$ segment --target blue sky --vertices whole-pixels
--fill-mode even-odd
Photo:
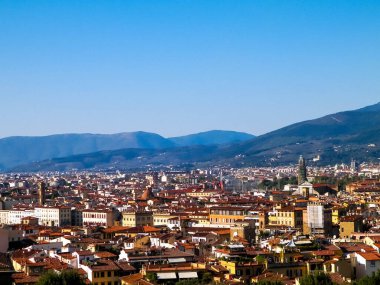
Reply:
[[[261,134],[292,123],[340,111],[360,108],[380,101],[380,1],[351,1],[347,0],[321,1],[253,1],[230,0],[148,1],[36,1],[0,0],[0,80],[1,118],[0,137],[15,135],[40,135],[77,132],[110,133],[141,130],[159,133],[167,137],[214,129],[226,129]]]

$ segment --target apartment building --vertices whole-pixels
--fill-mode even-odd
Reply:
[[[298,208],[290,206],[288,207],[284,207],[275,211],[271,212],[269,215],[269,225],[274,226],[287,226],[293,228],[302,228],[303,222],[303,212],[301,208]]]
[[[41,206],[43,207],[35,207],[35,217],[39,219],[39,223],[40,225],[49,226],[54,226],[58,227],[67,225],[71,225],[71,211],[70,207],[63,206],[51,207]]]
[[[235,223],[236,221],[240,220],[244,220],[244,219],[248,214],[247,208],[239,207],[220,206],[210,207],[210,215],[209,213],[210,223],[212,224],[227,225],[231,225]]]
[[[136,227],[139,226],[148,226],[146,225],[152,226],[154,225],[153,218],[153,213],[148,211],[127,211],[122,213],[122,226]]]
[[[114,216],[112,211],[110,210],[93,210],[87,209],[82,211],[82,217],[83,225],[86,226],[96,226],[109,227],[113,225],[114,223]]]

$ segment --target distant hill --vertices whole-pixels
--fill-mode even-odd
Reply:
[[[21,136],[9,137],[0,139],[0,170],[4,170],[12,168],[16,166],[54,158],[66,157],[108,150],[115,150],[128,148],[141,149],[169,149],[179,146],[194,145],[200,143],[204,145],[227,143],[242,141],[244,137],[248,139],[254,136],[243,133],[224,131],[212,131],[188,136],[173,138],[164,138],[156,133],[141,132],[129,132],[114,134],[61,134],[46,136],[25,137]],[[191,140],[186,138],[191,136]],[[177,140],[181,142],[177,144]],[[225,133],[225,138],[222,137]]]
[[[258,137],[254,140],[240,143],[231,147],[226,153],[233,155],[241,154],[242,156],[240,160],[243,164],[255,162],[259,164],[267,165],[284,164],[295,162],[298,156],[302,154],[310,159],[320,154],[321,159],[318,163],[322,164],[342,162],[342,161],[349,162],[351,158],[356,159],[360,161],[369,160],[377,161],[380,143],[380,103],[356,110],[341,112],[329,115],[316,119],[293,124]]]
[[[102,134],[61,134],[48,136],[32,137],[9,137],[0,139],[0,163],[8,168],[13,167],[19,164],[24,164],[30,162],[43,160],[58,157],[64,157],[79,154],[96,152],[102,150],[113,150],[125,148],[166,148],[175,146],[173,143],[159,135],[145,132],[132,132],[128,133],[121,133],[108,135]]]
[[[15,169],[21,171],[60,170],[116,167],[127,168],[135,168],[151,166],[180,165],[196,166],[227,165],[235,167],[250,166],[273,166],[292,163],[296,162],[301,154],[307,158],[309,164],[324,165],[344,162],[349,163],[352,158],[358,161],[380,161],[380,103],[360,109],[332,114],[316,119],[293,124],[250,140],[229,145],[228,144],[207,146],[202,145],[161,149],[129,149],[113,151],[107,151],[40,162]],[[311,161],[319,155],[320,159],[313,162]]]
[[[210,131],[204,132],[188,135],[187,136],[173,137],[168,139],[178,146],[184,146],[205,145],[212,145],[229,144],[238,142],[245,141],[255,138],[255,136],[247,133],[233,131],[214,130]]]

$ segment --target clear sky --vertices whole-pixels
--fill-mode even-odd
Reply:
[[[226,129],[261,134],[292,123],[340,111],[354,109],[380,102],[380,1],[350,0],[305,1],[233,0],[144,1],[140,0],[104,1],[0,0],[0,86],[1,112],[0,137],[15,135],[40,135],[77,132],[110,133],[141,130],[155,132],[168,137],[213,129]]]

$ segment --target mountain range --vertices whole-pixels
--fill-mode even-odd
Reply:
[[[39,161],[50,159],[90,153],[107,150],[116,150],[129,148],[138,149],[168,149],[182,146],[211,145],[234,143],[254,138],[255,136],[246,133],[231,131],[214,130],[210,131],[178,137],[166,138],[154,133],[142,132],[129,132],[113,134],[61,134],[46,136],[17,136],[0,139],[0,169],[4,170],[12,168],[17,166]]]
[[[349,163],[352,158],[358,161],[372,161],[377,162],[380,158],[380,103],[377,104],[355,110],[336,113],[316,119],[299,122],[251,139],[242,139],[238,142],[230,140],[217,144],[213,139],[211,144],[202,143],[204,135],[175,138],[170,142],[176,146],[165,146],[158,148],[132,148],[101,151],[97,152],[47,160],[21,166],[13,169],[19,171],[36,171],[82,169],[102,169],[113,167],[130,169],[134,168],[155,167],[170,165],[194,167],[221,165],[234,167],[255,166],[274,166],[295,163],[301,154],[311,163],[318,165],[334,164],[344,162]],[[213,136],[218,138],[222,133]]]

